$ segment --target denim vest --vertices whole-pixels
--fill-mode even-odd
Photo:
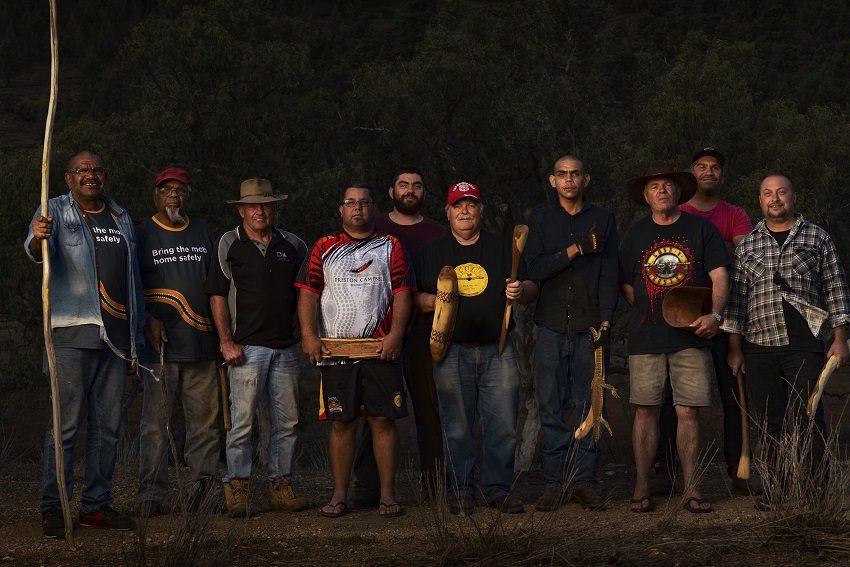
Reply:
[[[114,349],[113,345],[107,340],[102,321],[94,243],[81,211],[70,193],[50,199],[48,203],[48,213],[54,217],[53,228],[49,241],[49,250],[51,263],[50,284],[51,327],[55,328],[89,324],[99,325],[102,339]],[[100,195],[111,213],[128,247],[128,311],[132,360],[136,360],[136,343],[143,344],[144,306],[140,276],[136,254],[136,241],[134,229],[129,214],[109,197]],[[23,247],[28,256],[38,263],[30,252],[29,244],[33,237],[32,221]],[[40,206],[33,216],[33,220],[41,216]]]

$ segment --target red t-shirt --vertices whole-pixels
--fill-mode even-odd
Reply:
[[[687,203],[680,205],[679,209],[684,212],[702,217],[709,221],[719,230],[724,241],[731,243],[734,237],[749,234],[753,229],[750,219],[744,210],[721,199],[715,207],[708,211],[702,211]]]

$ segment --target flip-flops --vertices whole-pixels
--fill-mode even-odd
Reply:
[[[647,495],[639,498],[631,499],[629,503],[631,512],[640,513],[646,513],[654,511],[655,507],[655,503],[649,495]],[[638,505],[638,507],[634,507],[634,505]]]
[[[707,499],[694,497],[689,497],[683,504],[683,509],[688,511],[692,513],[710,513],[714,511],[714,509],[710,502]],[[692,503],[696,503],[696,507],[692,506]],[[708,504],[708,507],[703,507],[704,504]]]
[[[387,518],[397,517],[402,515],[405,513],[405,509],[397,502],[380,502],[378,506],[379,515],[382,517]]]
[[[330,518],[337,518],[345,515],[348,511],[347,504],[343,501],[335,503],[330,503],[321,508],[319,512],[322,516]]]

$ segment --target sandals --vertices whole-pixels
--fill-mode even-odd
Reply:
[[[380,516],[385,518],[389,518],[401,516],[405,513],[405,509],[398,503],[393,501],[394,502],[380,502],[378,506],[378,511]]]
[[[683,509],[693,513],[710,513],[714,511],[713,507],[707,499],[694,497],[689,497],[682,505]],[[703,504],[708,504],[708,507],[704,507]],[[691,505],[696,502],[696,507]]]
[[[330,503],[321,508],[319,512],[322,516],[330,518],[338,518],[344,515],[348,512],[348,508],[345,501],[341,501],[336,503]]]
[[[655,503],[649,495],[647,495],[642,497],[629,500],[630,508],[631,512],[638,513],[646,513],[651,512],[655,510]]]

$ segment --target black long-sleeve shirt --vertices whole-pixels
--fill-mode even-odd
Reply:
[[[568,214],[557,202],[534,210],[529,217],[529,233],[525,254],[529,277],[539,283],[540,293],[535,312],[535,322],[557,332],[586,332],[590,326],[598,326],[601,321],[612,321],[618,300],[618,238],[615,219],[607,210],[588,203],[575,215]],[[566,249],[593,228],[605,238],[602,251],[576,257],[570,262]]]

